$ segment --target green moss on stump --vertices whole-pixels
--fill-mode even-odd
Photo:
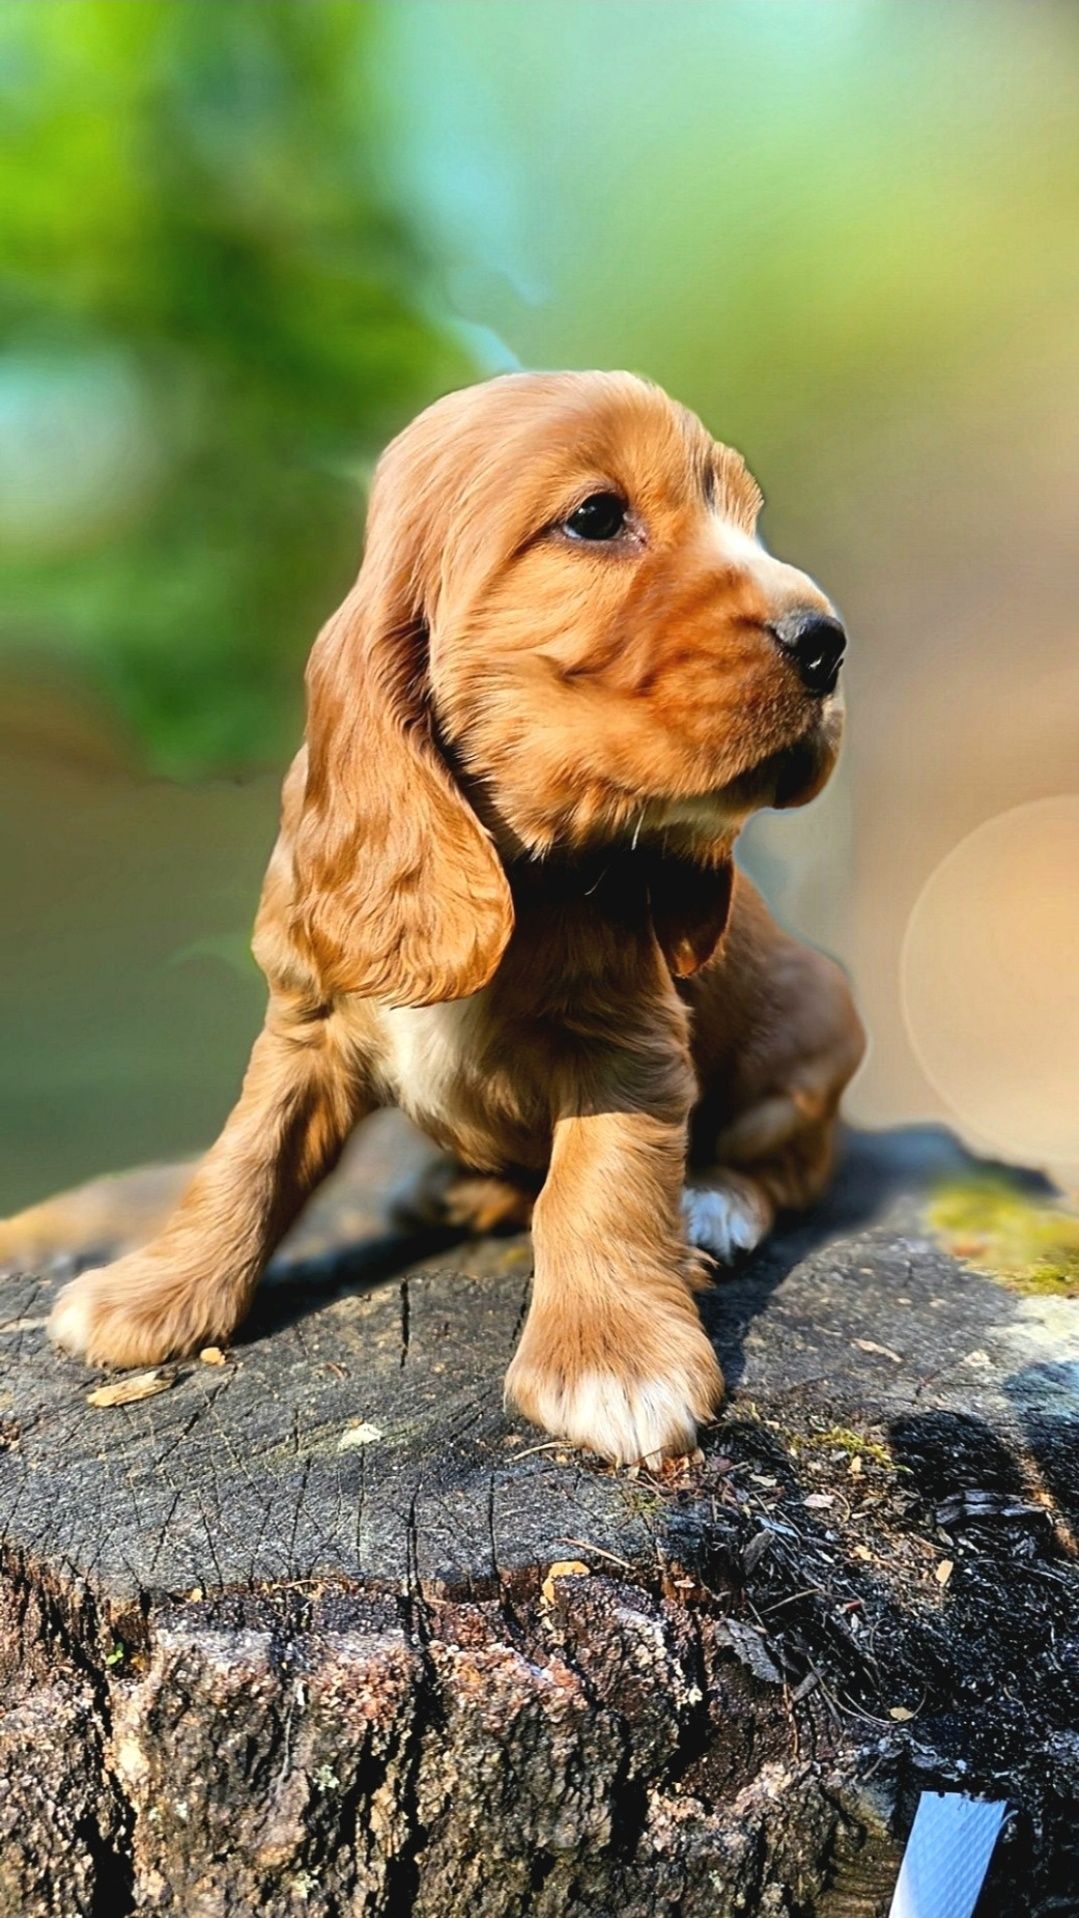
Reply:
[[[1057,1296],[1079,1295],[1079,1216],[1060,1207],[1037,1201],[1005,1178],[973,1178],[943,1183],[929,1206],[927,1222],[951,1255],[998,1279],[1017,1292]]]

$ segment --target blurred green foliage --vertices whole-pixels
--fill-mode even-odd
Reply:
[[[314,631],[356,567],[365,468],[382,440],[434,392],[470,376],[466,356],[424,311],[427,269],[408,233],[380,197],[370,129],[372,12],[350,4],[109,4],[44,2],[0,11],[0,532],[6,548],[0,674],[56,663],[63,677],[97,693],[155,769],[183,774],[281,760],[297,731],[301,665]]]

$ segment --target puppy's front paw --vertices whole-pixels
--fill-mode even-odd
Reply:
[[[142,1254],[136,1254],[101,1269],[85,1272],[61,1290],[46,1326],[50,1338],[62,1349],[95,1365],[125,1368],[157,1364],[168,1358],[182,1356],[206,1344],[223,1342],[234,1328],[237,1314],[228,1310],[219,1289],[206,1285],[196,1286]]]
[[[695,1450],[698,1426],[711,1418],[723,1394],[723,1379],[716,1357],[699,1323],[680,1318],[668,1328],[652,1325],[644,1351],[628,1331],[624,1348],[611,1345],[589,1350],[586,1342],[568,1339],[564,1327],[552,1338],[529,1326],[506,1377],[506,1399],[529,1419],[552,1434],[619,1464],[654,1463],[664,1457],[679,1457]]]
[[[687,1238],[690,1244],[708,1252],[725,1265],[733,1263],[738,1256],[755,1249],[769,1232],[774,1221],[774,1210],[768,1197],[753,1180],[731,1173],[709,1186],[687,1188],[683,1195],[683,1213]]]

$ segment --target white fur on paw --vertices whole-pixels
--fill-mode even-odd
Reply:
[[[752,1251],[766,1235],[772,1223],[767,1201],[748,1184],[713,1188],[687,1188],[683,1194],[683,1212],[688,1243],[713,1254],[720,1262],[731,1263],[741,1254]]]
[[[546,1429],[563,1437],[571,1444],[596,1452],[613,1463],[631,1464],[694,1451],[698,1420],[675,1381],[659,1378],[628,1381],[613,1373],[596,1370],[582,1373],[572,1384],[555,1381],[535,1386],[529,1394],[529,1414]]]
[[[57,1346],[75,1356],[85,1354],[90,1338],[90,1316],[88,1290],[83,1281],[88,1274],[62,1288],[47,1322],[47,1335]]]

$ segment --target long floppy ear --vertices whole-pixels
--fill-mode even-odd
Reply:
[[[729,850],[713,865],[703,866],[687,858],[665,855],[656,861],[648,876],[648,897],[653,928],[672,975],[685,978],[700,970],[714,955],[726,929],[732,905],[734,886],[734,867]]]
[[[326,992],[352,992],[393,1005],[426,1005],[467,996],[493,975],[513,926],[510,890],[497,853],[438,752],[426,699],[426,633],[421,610],[410,602],[418,591],[405,554],[391,556],[386,536],[375,536],[355,588],[318,637],[309,662],[306,788],[293,843],[295,886],[292,929]]]

